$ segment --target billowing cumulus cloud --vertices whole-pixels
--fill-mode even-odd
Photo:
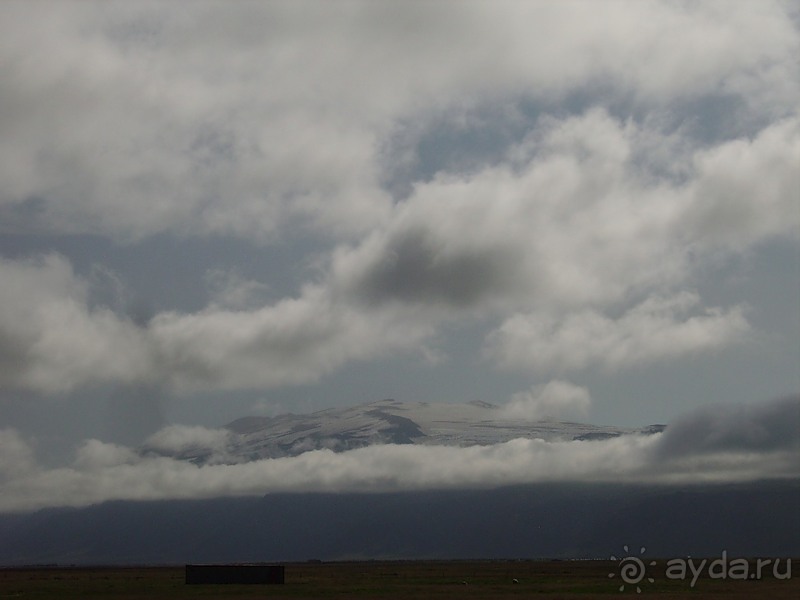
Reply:
[[[665,484],[716,481],[739,481],[800,476],[797,421],[800,398],[794,397],[740,410],[701,411],[684,416],[671,431],[650,435],[628,435],[600,441],[545,442],[539,439],[518,439],[496,445],[463,447],[398,445],[375,446],[339,453],[320,449],[289,458],[266,459],[240,464],[196,464],[150,454],[138,455],[124,448],[90,439],[80,448],[73,466],[55,469],[10,469],[2,462],[6,478],[0,496],[1,510],[30,510],[45,506],[71,505],[79,506],[115,499],[154,499],[254,495],[278,492],[362,491],[371,492],[462,487],[492,487],[511,484],[552,481],[639,481]],[[152,442],[184,447],[186,443],[217,444],[207,431],[171,428],[152,437]],[[0,456],[11,456],[30,461],[31,450],[16,432],[5,430],[0,435]],[[580,389],[560,381],[557,387],[573,394]],[[680,445],[688,431],[691,444]]]
[[[366,314],[344,304],[332,302],[325,288],[307,287],[301,296],[256,309],[236,311],[214,305],[197,314],[159,313],[142,327],[102,306],[95,309],[88,307],[88,283],[73,273],[68,262],[55,254],[35,260],[0,261],[0,276],[7,284],[0,289],[0,339],[2,343],[2,383],[7,386],[56,393],[91,384],[109,382],[158,384],[185,391],[207,386],[224,389],[282,385],[312,381],[348,362],[413,347],[431,331],[426,323],[416,323],[391,310]]]
[[[562,120],[544,117],[526,138],[509,149],[508,162],[465,175],[443,173],[431,182],[417,185],[413,194],[394,211],[392,220],[353,249],[339,248],[332,263],[335,282],[358,298],[376,302],[393,301],[448,305],[457,309],[529,307],[548,309],[618,301],[633,291],[680,282],[687,276],[686,249],[674,243],[680,234],[676,226],[688,203],[682,187],[643,181],[633,160],[646,138],[658,132],[647,132],[635,124],[621,122],[602,110],[595,110]]]
[[[350,362],[422,344],[441,322],[465,315],[504,316],[501,324],[487,336],[486,354],[502,368],[580,369],[597,364],[613,369],[720,347],[742,339],[749,326],[742,306],[704,307],[696,293],[671,290],[690,284],[705,252],[719,252],[718,237],[734,226],[736,251],[773,236],[793,237],[799,228],[790,197],[798,182],[793,164],[800,155],[800,134],[795,121],[784,121],[761,133],[752,143],[738,140],[696,154],[695,169],[682,181],[652,180],[654,173],[643,173],[635,158],[657,133],[597,110],[563,120],[546,119],[510,152],[510,165],[490,167],[468,176],[444,175],[416,187],[412,195],[393,209],[389,221],[357,244],[335,248],[324,280],[304,287],[299,296],[261,307],[252,305],[259,283],[227,280],[213,304],[199,313],[158,313],[143,329],[103,308],[88,310],[86,285],[71,275],[68,263],[55,256],[36,262],[3,261],[1,266],[9,281],[20,281],[0,292],[9,297],[0,311],[6,381],[44,390],[70,389],[90,381],[161,382],[183,390],[197,387],[246,388],[309,382]],[[719,174],[724,163],[735,173],[750,174],[749,188],[729,195]],[[760,177],[758,165],[768,165],[769,178]],[[650,296],[632,307],[629,297]],[[81,348],[79,353],[63,351],[68,346]]]
[[[797,210],[797,195],[800,184],[800,119],[796,116],[778,122],[765,128],[753,139],[737,139],[697,153],[694,158],[697,175],[691,186],[692,202],[686,211],[685,220],[688,236],[695,236],[698,244],[723,244],[735,247],[745,247],[758,239],[777,234],[796,234],[800,227],[800,215]]]
[[[531,308],[557,314],[568,308],[596,307],[601,310],[628,300],[629,296],[687,285],[706,253],[715,249],[716,233],[735,217],[738,251],[772,236],[796,237],[799,224],[791,203],[798,184],[797,165],[800,137],[794,119],[764,130],[753,142],[738,139],[711,150],[697,150],[693,166],[676,178],[662,175],[683,157],[678,149],[655,157],[647,152],[661,138],[670,146],[667,134],[646,125],[620,121],[602,110],[594,110],[562,120],[544,117],[526,138],[509,150],[507,163],[467,174],[440,174],[434,181],[417,185],[413,194],[396,208],[389,223],[354,247],[339,247],[332,260],[333,282],[357,299],[373,304],[395,302],[466,309],[483,308]],[[722,172],[739,172],[748,183],[745,189],[723,181]],[[758,165],[768,163],[771,177],[761,178]],[[641,164],[642,154],[653,163]]]
[[[332,299],[326,288],[311,286],[305,289],[299,298],[282,300],[276,304],[249,311],[210,310],[195,314],[162,313],[151,320],[146,332],[162,365],[160,376],[172,387],[187,390],[208,386],[231,389],[292,384],[313,381],[351,361],[365,360],[416,347],[433,331],[426,320],[412,320],[402,312],[391,310],[366,312]]]
[[[69,263],[58,255],[48,255],[35,260],[14,261],[0,259],[0,332],[0,381],[5,386],[30,388],[48,392],[64,391],[89,382],[132,382],[153,377],[154,365],[142,332],[131,322],[102,307],[90,311],[88,304],[88,284],[75,276]]]

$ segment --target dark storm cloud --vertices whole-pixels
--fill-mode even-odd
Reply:
[[[413,303],[434,304],[441,303],[461,308],[473,306],[493,295],[502,295],[513,285],[515,280],[513,252],[499,248],[487,250],[466,247],[452,252],[443,247],[442,241],[423,229],[411,229],[395,235],[388,241],[384,251],[353,286],[356,295],[370,303],[380,304],[394,300]]]
[[[668,426],[658,446],[657,455],[664,459],[718,452],[748,452],[795,451],[797,464],[800,465],[800,396],[794,395],[762,404],[743,406],[720,406],[708,407],[683,416]]]

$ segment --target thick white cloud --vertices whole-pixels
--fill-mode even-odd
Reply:
[[[315,380],[351,361],[365,360],[416,347],[433,332],[431,325],[424,320],[413,320],[402,312],[393,310],[361,311],[355,307],[332,300],[327,290],[316,286],[306,287],[301,296],[251,311],[208,310],[195,314],[162,313],[153,318],[146,329],[159,363],[159,377],[175,388],[185,391],[209,387],[239,389],[304,383]]]
[[[224,4],[199,6],[190,11],[149,4],[130,9],[119,4],[102,7],[58,3],[31,8],[4,5],[3,32],[3,99],[2,174],[7,180],[0,203],[32,207],[33,224],[51,231],[90,231],[132,239],[162,231],[196,234],[219,232],[258,238],[278,235],[278,228],[297,216],[352,232],[380,217],[388,205],[386,196],[376,185],[370,158],[375,132],[348,114],[337,97],[329,108],[313,99],[326,98],[330,87],[319,79],[323,94],[309,93],[307,68],[324,56],[295,26],[287,30],[298,40],[287,39],[280,26],[281,12],[288,12],[288,25],[310,25],[322,34],[322,22],[312,23],[289,7],[255,9],[251,6],[230,12]],[[299,42],[306,56],[282,57],[284,46]],[[308,99],[298,103],[298,93]]]
[[[202,466],[170,458],[136,455],[125,448],[92,440],[81,447],[74,465],[55,469],[31,468],[31,450],[17,433],[7,430],[0,432],[0,455],[22,460],[21,464],[2,459],[6,478],[0,489],[0,511],[32,510],[46,506],[81,506],[115,499],[144,500],[253,495],[281,492],[359,491],[364,492],[497,486],[546,481],[637,481],[663,484],[717,481],[741,481],[800,476],[798,454],[799,432],[795,426],[800,405],[796,397],[739,410],[721,407],[685,415],[673,431],[650,435],[628,435],[600,441],[547,442],[537,439],[518,439],[497,445],[464,447],[399,445],[374,446],[336,454],[329,450],[315,450],[290,458],[266,459],[240,464],[214,464]],[[188,439],[209,441],[207,433],[171,428],[158,436],[179,446]],[[687,432],[694,443],[684,447]]]
[[[686,212],[684,222],[688,237],[693,237],[698,244],[723,245],[735,248],[745,247],[760,239],[776,235],[788,235],[796,238],[800,233],[800,212],[797,208],[800,194],[800,118],[795,116],[775,123],[760,131],[754,139],[737,139],[697,153],[694,157],[696,176],[690,186],[692,201]]]
[[[428,184],[419,185],[389,223],[355,248],[340,248],[333,257],[333,286],[368,306],[403,304],[448,318],[473,312],[503,315],[503,322],[487,339],[487,355],[503,367],[573,370],[598,365],[613,369],[719,348],[743,339],[749,327],[743,306],[705,307],[696,293],[686,289],[720,248],[740,253],[759,241],[777,237],[796,237],[798,229],[796,205],[800,139],[794,118],[764,129],[753,141],[735,140],[709,150],[699,150],[680,177],[662,177],[676,163],[686,162],[678,149],[658,155],[647,154],[660,138],[673,143],[655,129],[616,120],[601,110],[562,120],[544,119],[542,125],[509,153],[513,167],[503,165],[460,176],[444,174]],[[748,182],[733,192],[722,176],[727,167]]]
[[[5,386],[30,388],[48,392],[64,391],[91,382],[135,382],[152,378],[154,364],[143,334],[132,322],[120,318],[104,306],[91,311],[88,305],[88,284],[75,276],[69,263],[59,255],[48,255],[35,260],[15,261],[0,259],[0,354],[0,383]]]
[[[518,314],[509,318],[487,337],[486,354],[504,368],[531,368],[541,371],[572,371],[596,365],[611,370],[669,359],[717,348],[742,340],[750,328],[740,307],[728,310],[706,309],[691,315],[690,310],[698,305],[697,295],[684,293],[676,296],[666,298],[652,297],[634,307],[617,319],[610,318],[594,310],[575,312],[561,319],[535,314]]]
[[[85,441],[77,450],[74,465],[76,469],[88,472],[97,471],[124,465],[129,465],[140,462],[136,452],[126,447],[93,439]]]
[[[386,218],[392,203],[380,184],[384,159],[376,151],[400,122],[413,122],[433,110],[476,106],[489,101],[512,103],[524,98],[553,100],[605,85],[615,97],[654,107],[713,94],[736,97],[749,106],[747,114],[782,116],[796,107],[798,35],[785,2],[738,3],[606,2],[601,6],[569,2],[432,3],[336,3],[243,3],[233,10],[224,2],[195,3],[189,9],[157,3],[3,3],[0,36],[2,89],[0,93],[0,198],[10,224],[59,232],[90,231],[131,239],[163,231],[194,234],[223,233],[258,238],[280,235],[283,228],[299,219],[346,235],[365,231]]]
[[[509,162],[466,175],[442,174],[430,183],[417,185],[413,194],[394,211],[392,220],[354,249],[338,249],[333,262],[335,283],[367,303],[399,301],[453,307],[571,307],[615,301],[638,289],[680,281],[686,276],[685,249],[675,244],[678,233],[675,226],[686,204],[683,190],[641,179],[632,162],[644,138],[652,134],[631,123],[621,123],[602,110],[560,120],[546,118],[522,143],[509,150]]]
[[[463,309],[474,307],[558,311],[593,306],[602,309],[630,300],[632,296],[686,285],[724,234],[731,250],[740,251],[774,236],[796,237],[800,225],[795,207],[800,141],[796,117],[766,128],[752,141],[737,139],[713,148],[697,150],[679,177],[664,177],[687,160],[685,148],[676,145],[671,135],[646,125],[620,121],[602,110],[593,110],[561,120],[545,117],[523,141],[508,150],[508,162],[465,174],[441,174],[430,183],[418,184],[410,197],[396,208],[390,221],[353,248],[340,247],[333,256],[333,284],[367,304],[401,303]]]

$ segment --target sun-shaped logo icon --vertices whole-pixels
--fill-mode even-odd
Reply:
[[[620,558],[612,555],[610,560],[619,560],[619,575],[623,582],[618,591],[623,592],[626,584],[630,585],[635,587],[637,593],[641,593],[641,589],[638,584],[647,576],[646,567],[642,559],[637,556],[631,556],[627,544],[623,548],[627,555]],[[646,547],[640,547],[639,556],[645,553]],[[618,574],[612,571],[607,577],[613,578]],[[656,561],[651,561],[648,563],[651,567],[656,565]],[[648,582],[653,583],[654,579],[651,577],[647,577]]]

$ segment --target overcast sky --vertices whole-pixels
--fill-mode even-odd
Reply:
[[[800,4],[796,2],[584,2],[531,0],[527,2],[4,2],[0,4],[0,427],[6,444],[45,463],[60,461],[86,439],[132,447],[167,425],[218,426],[247,414],[302,412],[381,399],[508,404],[519,411],[542,402],[542,389],[578,390],[562,397],[565,414],[600,424],[668,423],[706,407],[764,402],[800,392]],[[558,415],[559,396],[547,404]]]

